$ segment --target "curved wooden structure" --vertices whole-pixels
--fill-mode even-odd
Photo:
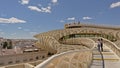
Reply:
[[[87,53],[88,57],[91,52],[91,51],[95,46],[95,40],[91,39],[94,38],[103,38],[107,39],[106,43],[108,42],[110,43],[106,45],[112,49],[110,50],[113,50],[120,58],[120,48],[119,50],[120,44],[120,27],[106,26],[99,25],[87,24],[77,23],[73,23],[71,24],[65,24],[65,29],[49,31],[47,32],[38,34],[33,37],[36,37],[38,39],[38,43],[37,41],[36,46],[47,50],[49,52],[53,53],[58,56],[56,57],[55,57],[50,60],[49,59],[42,64],[38,65],[36,68],[42,67],[45,68],[47,65],[47,68],[61,68],[59,67],[66,68],[70,68],[72,64],[69,60],[72,60],[73,62],[74,63],[73,66],[71,67],[74,68],[89,68],[92,60],[90,57],[87,62],[90,62],[88,63],[83,63],[87,61],[82,62],[82,59],[84,59],[85,58],[81,55],[81,60],[77,61],[71,58],[71,57],[77,55],[75,56],[80,56],[78,55],[83,53],[78,52],[80,53],[78,54],[73,54],[75,53],[74,51],[79,50],[77,51],[86,50],[91,50]],[[84,65],[86,66],[78,66],[79,62]],[[64,53],[65,51],[66,55],[59,56],[60,54]],[[69,51],[73,51],[74,53],[69,53],[71,54],[67,55]],[[62,63],[64,64],[61,64],[59,60],[60,60],[64,61]],[[74,64],[76,64],[78,65],[74,65]],[[112,47],[114,48],[111,48]],[[85,53],[84,54],[85,56]],[[67,59],[64,59],[65,58]]]

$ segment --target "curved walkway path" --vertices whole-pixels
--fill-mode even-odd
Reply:
[[[103,49],[104,47],[104,51],[102,52],[104,61],[102,60],[100,52],[96,49],[98,48],[96,46],[93,50],[93,63],[92,63],[90,68],[116,68],[120,68],[120,58],[110,49],[106,46],[105,47],[105,43]],[[104,63],[104,67],[103,66]]]

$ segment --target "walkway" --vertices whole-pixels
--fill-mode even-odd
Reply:
[[[104,60],[105,65],[104,63],[105,67],[104,68],[120,68],[120,61],[119,57],[115,55],[115,53],[111,51],[108,47],[104,45],[104,51],[102,52]],[[102,65],[103,62],[101,58],[100,51],[99,53],[96,46],[93,50],[93,62],[90,68],[103,68],[103,64]]]

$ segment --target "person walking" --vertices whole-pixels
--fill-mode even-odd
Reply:
[[[101,37],[100,42],[101,43],[100,46],[102,53],[103,51],[103,39]]]
[[[101,51],[101,42],[99,38],[97,42],[98,51]]]

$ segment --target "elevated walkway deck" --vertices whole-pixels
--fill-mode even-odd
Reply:
[[[104,50],[105,51],[101,52],[103,56],[103,61],[100,53],[98,50],[97,51],[97,47],[96,46],[93,50],[93,60],[92,64],[90,68],[116,68],[120,68],[120,58],[110,49],[106,46],[104,44],[104,48],[103,46]],[[104,63],[104,67],[103,66]]]

